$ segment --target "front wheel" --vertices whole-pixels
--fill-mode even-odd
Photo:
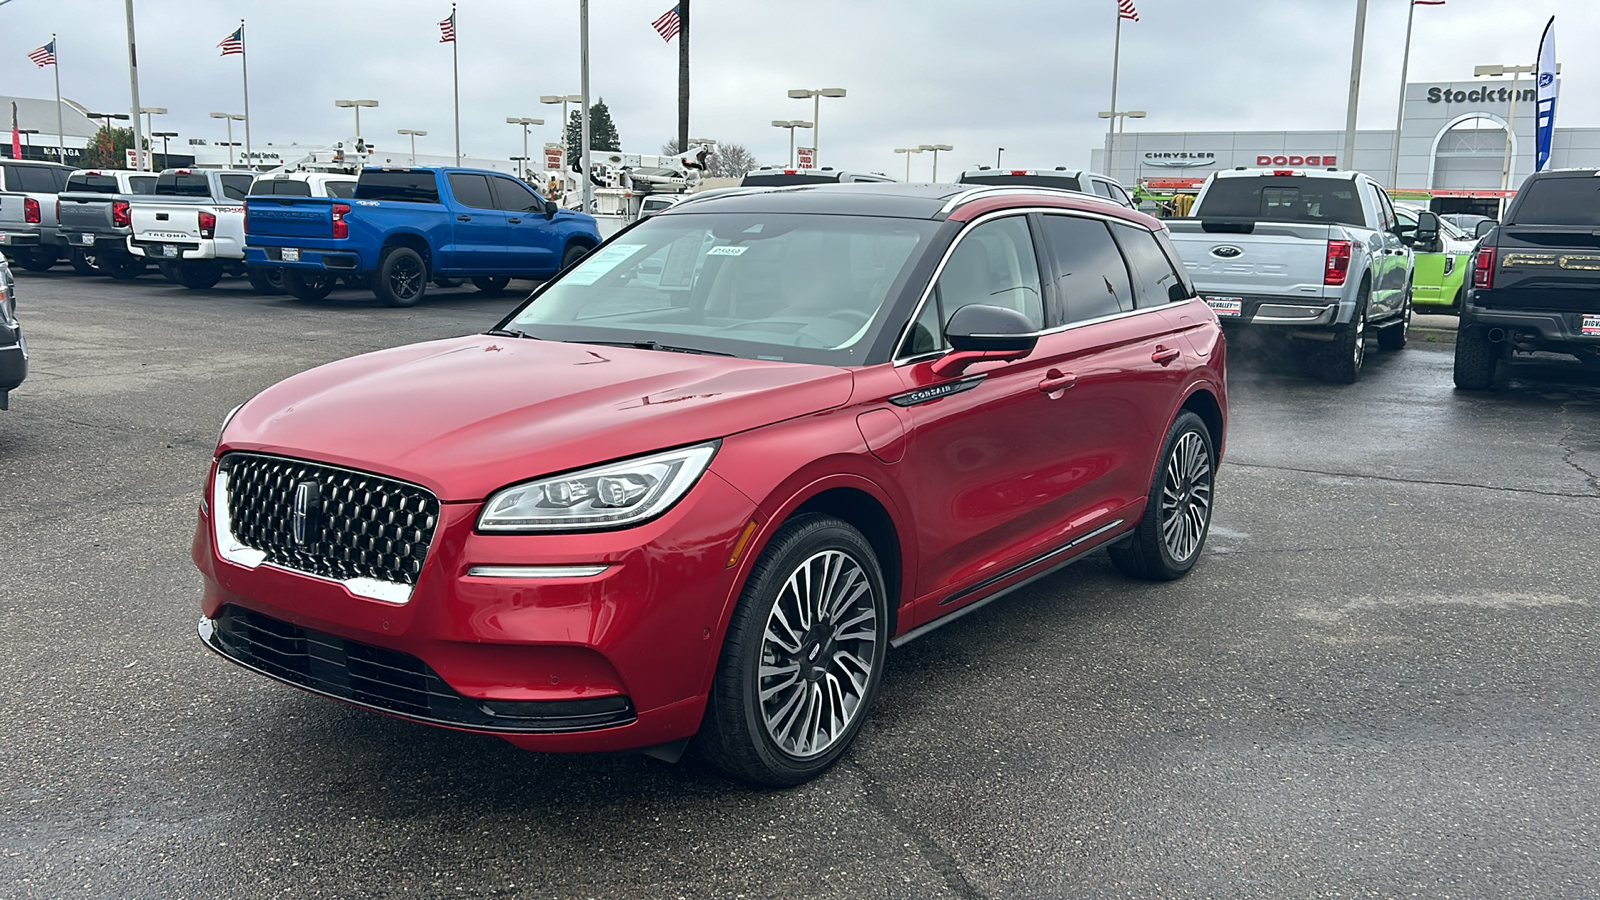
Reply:
[[[567,247],[563,254],[560,269],[564,271],[575,264],[580,261],[589,253],[591,248],[581,244],[574,244]]]
[[[1202,418],[1186,409],[1176,418],[1163,443],[1160,462],[1152,482],[1143,516],[1126,544],[1109,546],[1108,552],[1115,567],[1128,576],[1154,581],[1172,581],[1188,573],[1199,557],[1208,534],[1214,494],[1215,455],[1212,437]]]
[[[779,529],[753,566],[730,623],[708,701],[705,720],[695,742],[698,752],[731,776],[771,787],[800,784],[824,772],[842,755],[859,730],[880,684],[888,645],[888,599],[882,572],[872,547],[860,532],[843,520],[823,515],[802,515]]]
[[[509,283],[510,278],[506,276],[491,276],[487,277],[472,277],[473,286],[481,293],[492,296],[503,292]]]
[[[336,280],[335,276],[323,272],[292,270],[282,270],[282,288],[298,300],[312,302],[323,300],[331,293]]]
[[[1406,345],[1413,313],[1412,292],[1408,286],[1403,303],[1401,316],[1398,322],[1389,325],[1378,331],[1378,342],[1379,348],[1385,351],[1398,351],[1403,349]]]
[[[393,247],[382,257],[373,281],[373,292],[378,299],[387,305],[395,307],[407,307],[413,305],[423,297],[427,286],[427,270],[421,256],[413,249],[406,247]]]

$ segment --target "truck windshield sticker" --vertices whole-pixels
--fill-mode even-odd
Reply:
[[[680,238],[671,244],[660,275],[659,286],[665,289],[685,289],[691,286],[695,266],[698,259],[698,251],[705,239],[698,233],[692,233]]]
[[[568,274],[564,280],[567,284],[584,285],[591,285],[635,253],[644,248],[646,244],[613,244],[587,257],[575,270]]]
[[[749,246],[739,245],[724,245],[714,247],[707,251],[707,256],[740,256],[746,252]]]

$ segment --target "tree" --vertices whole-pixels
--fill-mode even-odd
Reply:
[[[591,150],[621,151],[620,137],[605,101],[601,98],[590,107]],[[582,121],[581,110],[573,110],[570,115],[566,133],[567,155],[569,167],[581,158],[580,150]]]
[[[126,152],[134,147],[132,128],[109,128],[102,126],[96,134],[91,144],[85,151],[82,164],[86,168],[126,168]]]
[[[741,178],[751,170],[757,167],[757,161],[753,154],[744,146],[736,143],[718,143],[715,147],[708,163],[707,177]],[[680,151],[677,139],[671,139],[662,146],[662,156],[676,156]]]

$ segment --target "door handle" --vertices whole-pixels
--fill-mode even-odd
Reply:
[[[1038,386],[1040,391],[1049,394],[1054,394],[1073,387],[1077,379],[1076,373],[1063,373],[1057,369],[1049,369],[1044,378],[1040,381]]]
[[[456,217],[457,221],[466,222],[471,221],[471,216],[469,215],[461,214]]]
[[[517,224],[522,221],[520,217],[513,217],[508,219],[508,223],[513,224]]]
[[[1181,350],[1158,345],[1151,357],[1152,361],[1163,366],[1169,365],[1181,356]]]

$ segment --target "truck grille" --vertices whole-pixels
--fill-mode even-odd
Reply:
[[[480,700],[461,696],[422,660],[404,653],[351,641],[231,605],[223,607],[214,619],[201,619],[200,637],[214,651],[237,664],[298,687],[358,705],[425,723],[504,733],[570,732],[627,724],[636,718],[627,696],[555,701],[514,701]]]
[[[287,458],[237,453],[224,456],[218,469],[227,476],[227,510],[234,538],[245,546],[265,553],[267,563],[337,581],[364,579],[414,586],[427,555],[439,517],[439,500],[422,487],[384,477]]]

